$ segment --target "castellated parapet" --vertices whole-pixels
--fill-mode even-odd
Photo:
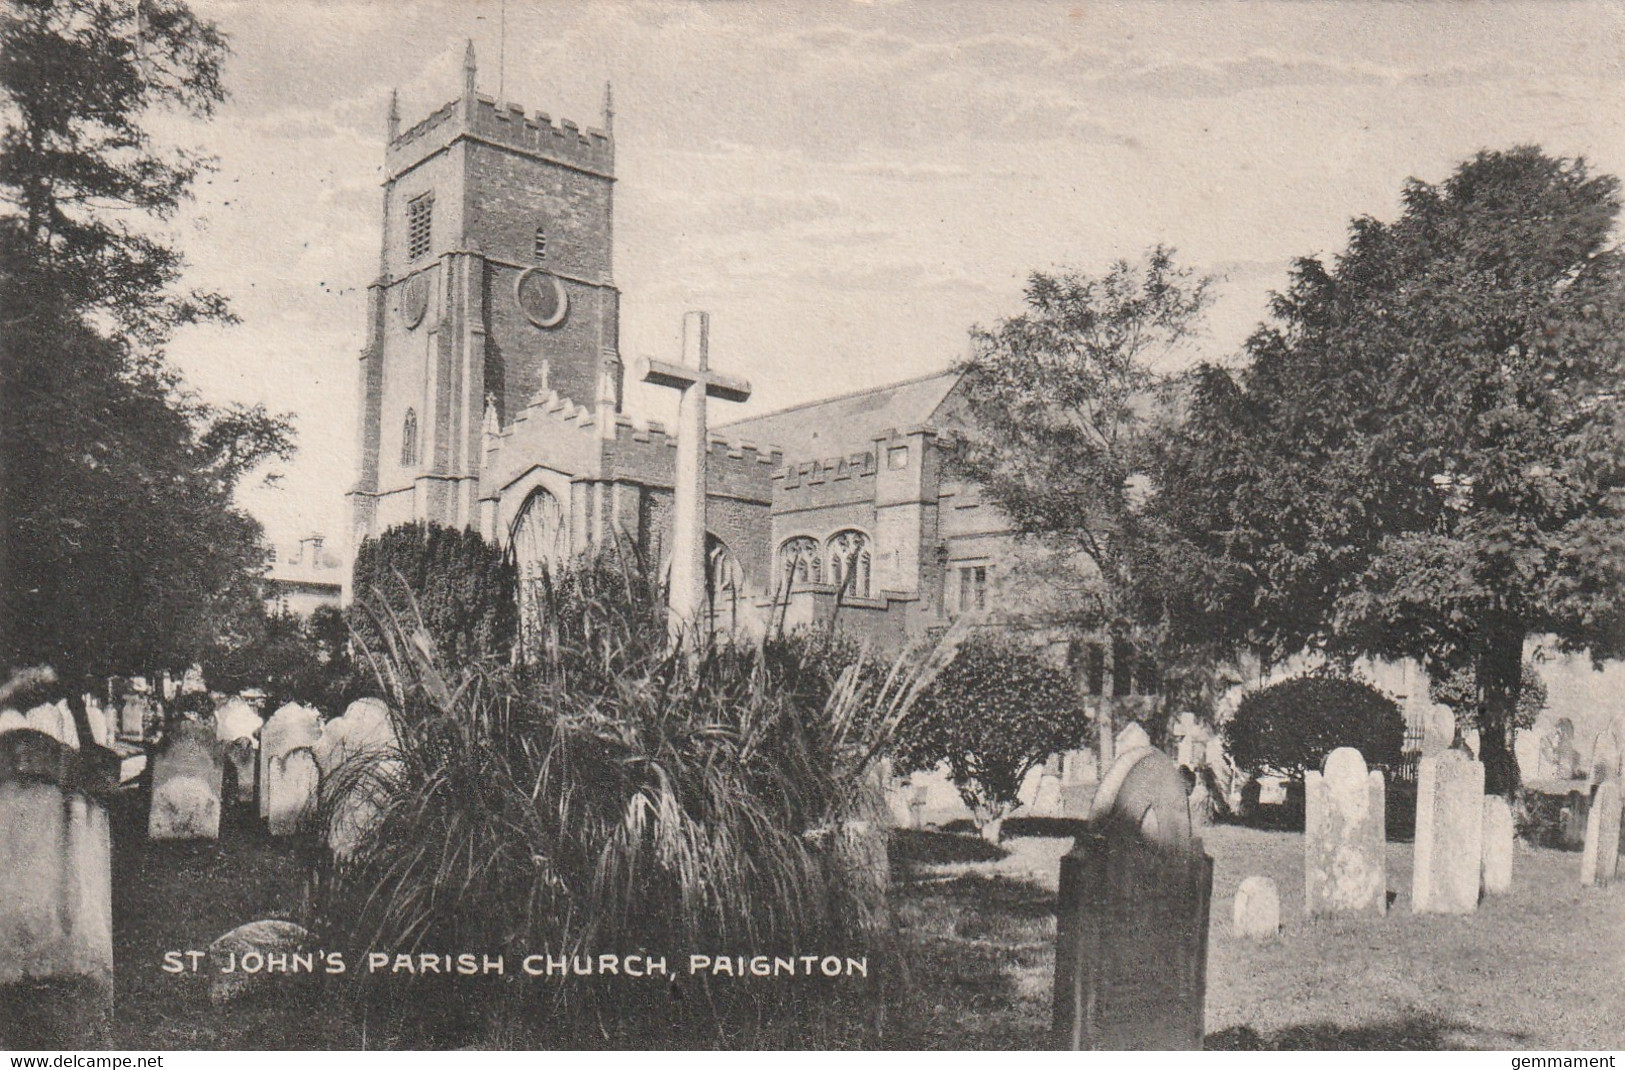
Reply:
[[[385,158],[388,174],[397,174],[453,143],[460,136],[470,136],[549,161],[610,178],[614,168],[614,143],[610,132],[594,128],[583,129],[566,118],[556,124],[546,112],[527,117],[522,107],[480,94],[474,98],[472,110],[461,99],[448,103],[390,140]]]

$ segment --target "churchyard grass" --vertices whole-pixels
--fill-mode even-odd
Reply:
[[[1411,843],[1388,843],[1388,886],[1397,893],[1386,917],[1303,918],[1302,841],[1296,833],[1216,826],[1202,833],[1215,865],[1206,1022],[1208,1047],[1593,1049],[1625,1046],[1625,887],[1580,889],[1578,852],[1518,846],[1511,894],[1486,899],[1472,917],[1411,914]],[[545,1023],[514,1016],[483,1020],[426,1017],[433,1004],[391,1009],[386,1000],[365,1004],[348,984],[282,985],[223,1007],[208,1004],[207,977],[163,973],[163,950],[196,947],[250,917],[301,917],[305,909],[305,840],[273,840],[250,826],[225,828],[221,841],[150,843],[138,822],[115,809],[115,942],[117,997],[114,1043],[123,1047],[377,1047],[546,1044]],[[967,833],[892,833],[893,885],[889,898],[905,966],[880,1018],[872,1007],[838,999],[713,1039],[720,1046],[1031,1048],[1046,1044],[1053,974],[1054,898],[1059,859],[1072,842],[1064,836],[1028,836],[1018,819],[1000,850]],[[1275,942],[1255,943],[1231,935],[1229,913],[1238,884],[1248,875],[1271,876],[1280,887],[1283,933]],[[659,1043],[659,1036],[622,1036],[623,1043]]]

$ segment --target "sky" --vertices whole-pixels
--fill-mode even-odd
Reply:
[[[342,544],[356,451],[358,353],[364,342],[366,286],[377,273],[385,119],[390,90],[399,89],[403,127],[458,95],[465,40],[475,40],[481,92],[587,126],[600,125],[605,82],[615,87],[615,280],[622,293],[622,359],[678,357],[683,310],[710,311],[712,366],[750,379],[755,394],[744,406],[713,406],[716,422],[940,370],[966,355],[968,328],[1020,312],[1022,285],[1032,270],[1099,270],[1163,241],[1192,269],[1217,277],[1216,299],[1193,355],[1232,363],[1296,256],[1336,254],[1354,216],[1395,217],[1406,180],[1440,181],[1475,151],[1531,144],[1625,175],[1625,3],[1050,3],[1039,0],[758,2],[452,0],[192,0],[230,36],[229,99],[209,124],[165,123],[164,132],[219,159],[173,230],[190,263],[188,282],[228,293],[242,323],[185,330],[169,353],[206,400],[257,403],[294,415],[299,453],[239,493],[279,545],[320,530]],[[670,418],[671,393],[629,384],[627,408],[646,417]]]

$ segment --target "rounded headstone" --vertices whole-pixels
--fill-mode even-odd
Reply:
[[[1145,747],[1123,753],[1114,764],[1096,794],[1090,813],[1090,823],[1131,832],[1147,842],[1178,851],[1189,851],[1193,844],[1187,792],[1177,766],[1165,755],[1153,748]]]
[[[1271,940],[1278,934],[1280,926],[1280,906],[1278,889],[1274,879],[1250,875],[1242,881],[1235,896],[1232,914],[1233,930],[1239,938],[1254,940]]]

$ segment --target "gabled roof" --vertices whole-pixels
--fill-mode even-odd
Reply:
[[[872,449],[874,438],[889,429],[904,430],[931,423],[961,376],[954,370],[826,399],[723,425],[713,430],[733,440],[742,440],[781,449],[786,462],[843,456]]]

